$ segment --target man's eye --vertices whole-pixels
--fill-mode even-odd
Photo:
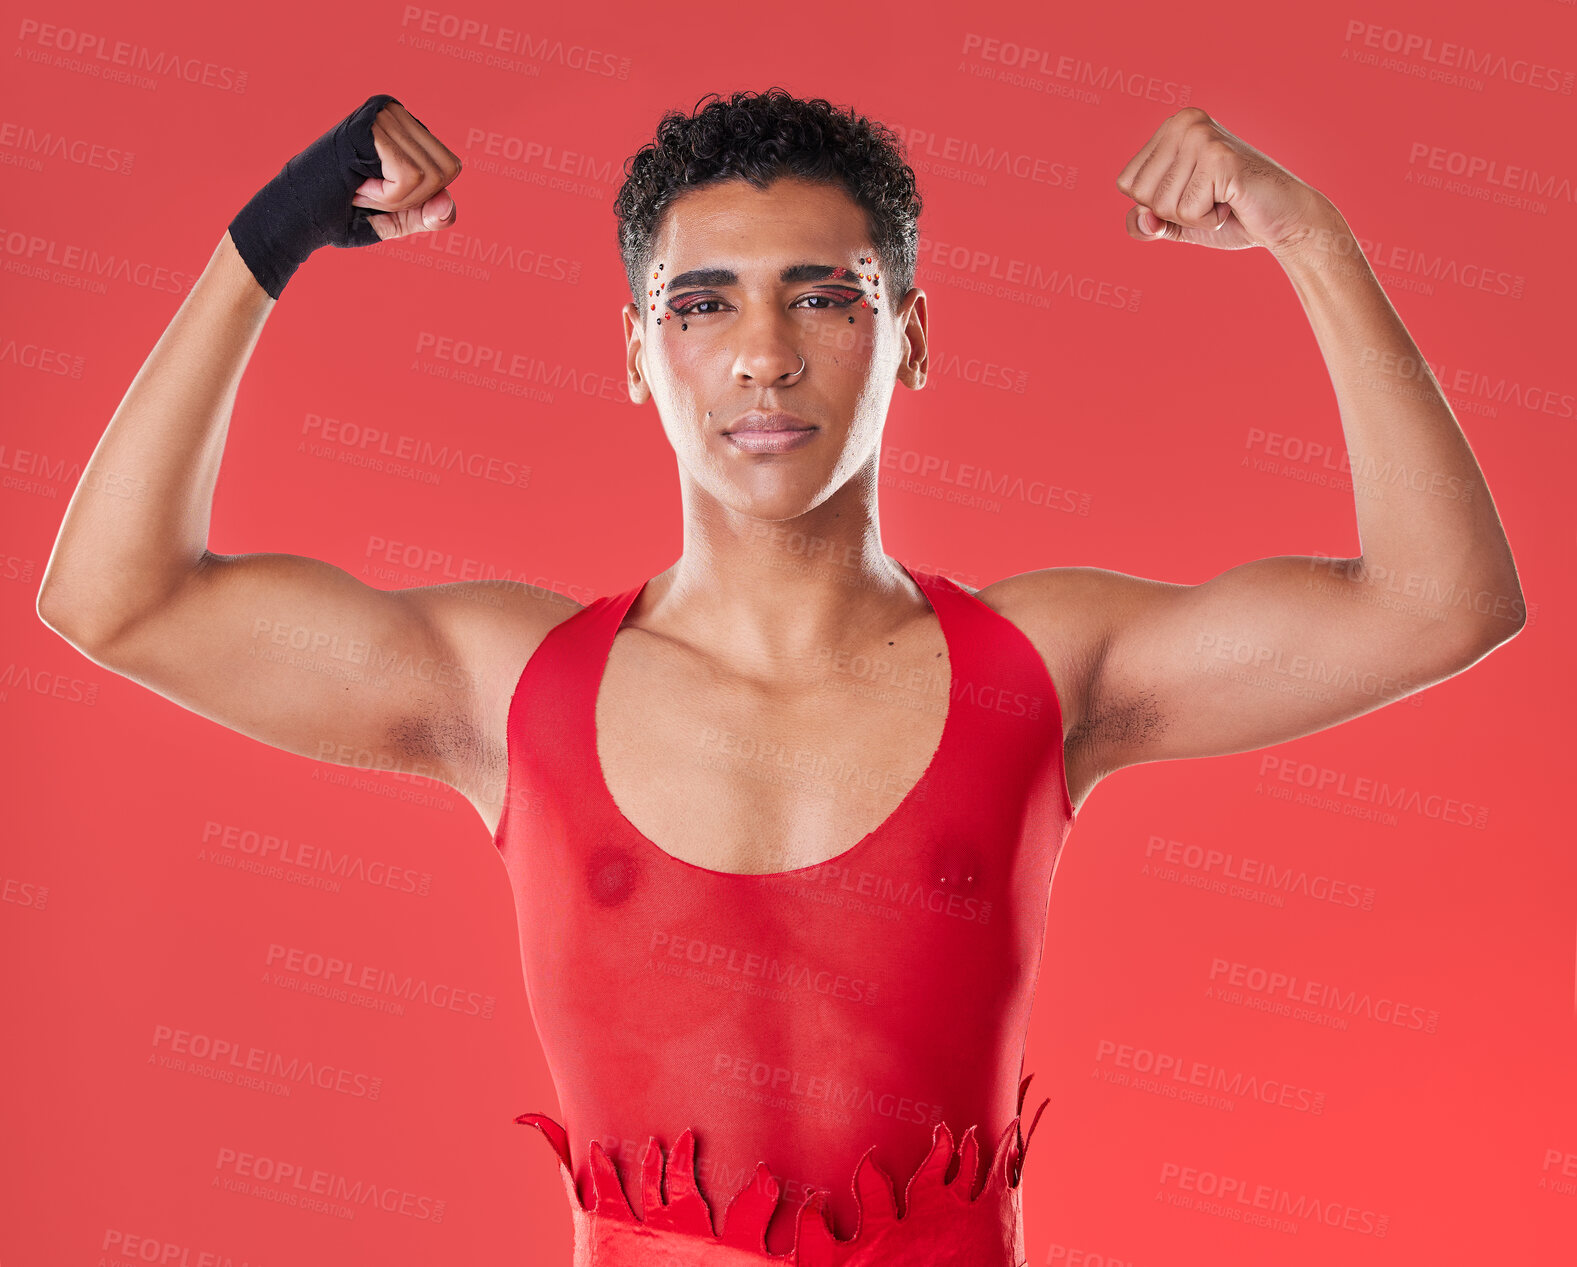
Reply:
[[[796,307],[809,307],[813,310],[824,310],[848,307],[859,298],[858,294],[834,294],[814,293],[803,296],[794,302]],[[726,306],[723,300],[715,298],[688,298],[669,303],[670,310],[680,316],[710,315]]]
[[[816,293],[804,296],[800,302],[802,303],[808,300],[822,301],[814,306],[819,309],[848,307],[854,300],[854,296],[847,297]]]

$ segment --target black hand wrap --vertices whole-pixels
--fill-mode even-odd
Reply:
[[[290,160],[235,216],[228,228],[240,256],[264,290],[276,300],[295,271],[319,246],[349,247],[370,245],[380,240],[369,219],[380,212],[350,204],[358,186],[366,179],[383,177],[371,126],[380,109],[397,99],[388,94],[377,94]]]

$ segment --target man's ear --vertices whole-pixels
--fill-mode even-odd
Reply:
[[[915,391],[923,388],[928,372],[928,335],[925,291],[912,287],[905,295],[898,308],[901,333],[904,339],[904,356],[898,368],[898,380]]]
[[[622,316],[627,358],[627,385],[630,398],[637,405],[643,404],[652,396],[643,370],[645,329],[641,309],[632,301],[622,308]]]

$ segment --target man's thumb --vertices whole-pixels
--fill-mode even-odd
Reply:
[[[1162,239],[1171,236],[1169,224],[1147,208],[1140,206],[1136,219],[1140,237],[1144,240]]]
[[[385,241],[448,228],[455,222],[457,208],[453,198],[445,191],[441,191],[420,205],[370,216],[369,221],[380,239]]]
[[[427,230],[434,230],[446,226],[453,221],[456,211],[456,205],[452,197],[443,189],[422,205],[422,223]]]

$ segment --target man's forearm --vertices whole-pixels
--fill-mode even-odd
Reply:
[[[1329,210],[1306,237],[1277,256],[1308,314],[1336,393],[1350,464],[1364,567],[1391,579],[1406,577],[1410,587],[1458,595],[1465,589],[1488,596],[1485,602],[1446,604],[1466,634],[1510,636],[1519,621],[1486,614],[1491,607],[1521,611],[1521,596],[1511,552],[1478,463],[1433,374],[1386,295],[1339,211],[1327,203]]]
[[[37,610],[52,627],[83,643],[111,637],[149,605],[155,605],[188,575],[206,551],[212,500],[239,380],[275,301],[259,285],[237,253],[227,233],[126,391],[86,466],[66,512],[40,588]]]

